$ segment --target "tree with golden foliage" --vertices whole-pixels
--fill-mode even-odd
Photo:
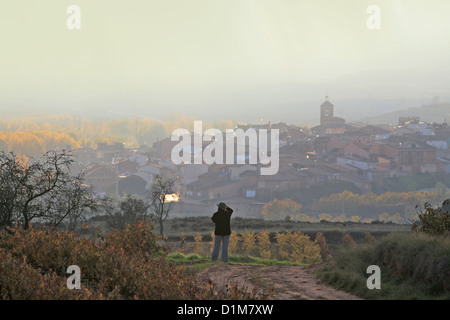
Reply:
[[[262,209],[262,214],[265,220],[284,220],[288,216],[295,217],[300,211],[303,206],[299,203],[298,203],[291,199],[287,198],[282,200],[275,199],[264,205]]]

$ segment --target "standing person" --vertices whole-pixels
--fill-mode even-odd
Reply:
[[[215,224],[215,229],[214,233],[215,235],[214,242],[214,246],[212,254],[212,261],[217,261],[221,244],[222,241],[222,261],[228,262],[228,248],[231,231],[230,221],[233,210],[224,203],[222,202],[217,205],[218,209],[213,215],[211,219]]]

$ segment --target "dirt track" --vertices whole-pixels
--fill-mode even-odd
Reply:
[[[324,284],[319,283],[313,273],[314,267],[290,266],[257,266],[245,265],[223,264],[217,264],[200,273],[200,279],[206,282],[210,280],[216,286],[223,286],[233,284],[240,288],[257,289],[273,289],[274,293],[273,299],[278,300],[297,300],[301,299],[314,300],[359,300],[359,298],[333,288]]]

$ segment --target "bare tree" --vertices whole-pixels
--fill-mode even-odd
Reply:
[[[160,235],[164,234],[163,233],[163,224],[169,215],[172,208],[173,201],[172,196],[176,194],[177,192],[175,180],[171,179],[166,180],[161,176],[157,174],[152,181],[149,193],[149,210],[155,220],[159,224],[160,230]]]
[[[102,208],[110,218],[108,222],[108,226],[115,229],[122,230],[128,225],[136,223],[140,221],[148,219],[148,205],[145,201],[134,196],[128,195],[118,204],[110,197],[105,197],[102,201]]]
[[[83,175],[71,176],[70,167],[73,161],[72,157],[68,152],[49,151],[42,158],[23,161],[13,153],[0,153],[0,229],[17,224],[27,230],[31,221],[36,221],[54,226],[58,225],[69,218],[78,220],[89,211],[96,210],[96,203],[87,187],[83,185]]]
[[[69,183],[65,184],[53,194],[53,200],[48,202],[52,205],[46,216],[43,216],[48,224],[56,226],[62,224],[70,230],[74,230],[87,220],[88,216],[98,211],[99,205],[98,200],[93,197],[91,188],[83,183],[84,176],[81,174],[73,178],[73,180]]]

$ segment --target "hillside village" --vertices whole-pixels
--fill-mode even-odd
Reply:
[[[283,123],[241,124],[236,127],[246,130],[250,128],[258,129],[278,129],[280,136],[279,152],[280,156],[278,173],[274,175],[259,175],[260,165],[246,164],[224,164],[220,165],[190,164],[174,165],[171,159],[171,151],[178,142],[171,141],[170,136],[149,146],[141,146],[136,149],[126,149],[122,143],[113,144],[99,143],[96,148],[82,148],[73,151],[76,166],[75,170],[84,172],[86,182],[98,194],[131,195],[144,195],[152,179],[157,175],[176,180],[179,192],[179,198],[173,209],[173,214],[195,215],[209,213],[219,201],[225,201],[234,208],[237,216],[261,217],[261,208],[268,202],[286,193],[299,192],[314,188],[318,190],[335,185],[339,187],[349,186],[361,193],[380,192],[384,190],[384,181],[388,178],[420,174],[450,174],[450,129],[445,119],[440,123],[427,123],[413,116],[399,117],[397,125],[369,125],[361,123],[350,123],[334,114],[339,114],[339,109],[326,97],[325,101],[316,108],[320,125],[310,128],[300,127]]]

